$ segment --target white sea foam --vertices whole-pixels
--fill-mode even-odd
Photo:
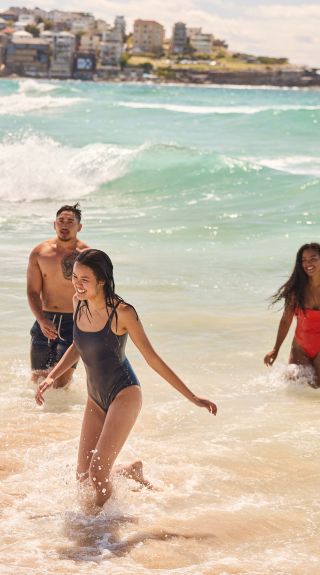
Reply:
[[[59,88],[59,84],[56,82],[47,82],[39,81],[32,79],[24,79],[19,81],[19,86],[18,93],[22,94],[37,93],[41,94],[51,92],[56,90]]]
[[[128,163],[140,152],[141,147],[133,150],[114,145],[100,144],[91,144],[79,149],[65,146],[48,137],[41,136],[34,134],[25,134],[18,138],[7,139],[0,144],[0,199],[6,201],[27,201],[64,198],[77,199],[96,190],[101,185],[124,175],[127,169]]]
[[[15,94],[0,97],[0,115],[13,115],[20,116],[28,113],[67,107],[86,101],[86,98],[76,97],[51,96],[50,93],[56,90],[60,86],[57,84],[43,83],[28,79],[19,83],[19,90]]]
[[[119,105],[125,107],[135,109],[148,109],[163,110],[181,113],[201,115],[208,114],[254,114],[271,111],[275,113],[279,112],[296,111],[300,111],[304,110],[309,111],[315,111],[320,110],[320,106],[302,105],[288,105],[242,106],[194,106],[173,104],[157,103],[131,102],[119,102]]]
[[[303,175],[320,176],[320,157],[295,155],[293,156],[287,156],[276,158],[264,158],[260,159],[250,158],[243,159],[246,161],[257,167],[266,167],[275,170],[285,172],[296,175]]]

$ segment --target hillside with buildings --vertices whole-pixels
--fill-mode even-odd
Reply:
[[[124,16],[117,16],[112,24],[96,18],[90,13],[55,10],[47,11],[36,8],[32,9],[12,7],[0,13],[0,73],[1,77],[20,76],[38,78],[77,79],[103,81],[153,81],[158,82],[260,84],[303,86],[320,86],[320,77],[316,70],[302,68],[291,65],[286,58],[275,58],[232,52],[225,41],[199,28],[189,27],[183,22],[176,22],[167,39],[164,27],[156,21],[139,19],[135,20],[132,32],[128,33]]]

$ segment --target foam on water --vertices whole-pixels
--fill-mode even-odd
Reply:
[[[18,93],[21,94],[43,94],[57,90],[60,86],[59,83],[53,81],[49,83],[45,81],[39,81],[32,79],[24,79],[19,81],[19,86]]]
[[[24,92],[20,95],[15,95],[4,97],[5,96],[0,97],[0,115],[11,115],[22,116],[28,113],[38,113],[47,110],[49,111],[55,109],[73,106],[84,101],[84,98],[62,98],[64,97],[55,98],[48,96],[36,97],[30,96],[26,96]]]
[[[251,158],[252,163],[257,165],[266,167],[291,174],[302,175],[307,175],[319,177],[320,175],[320,158],[316,156],[288,156],[286,157],[269,158],[259,159],[259,160]]]
[[[160,145],[147,143],[131,148],[110,144],[94,143],[78,148],[64,145],[50,137],[31,132],[23,132],[9,136],[0,143],[0,200],[11,202],[66,198],[80,198],[97,192],[102,185],[126,176],[139,174],[142,166],[150,166],[150,173],[156,186],[156,179],[160,180],[162,165],[166,170],[176,157],[187,166],[181,175],[181,180],[188,186],[196,176],[199,169],[210,178],[213,173],[254,173],[266,167],[291,171],[299,170],[297,166],[304,164],[303,173],[311,175],[317,172],[311,158],[291,158],[280,160],[256,160],[252,158],[240,158],[189,148],[178,146],[173,143]],[[212,191],[205,191],[195,197],[185,198],[186,205],[195,205],[199,202],[221,202],[221,196]],[[168,232],[183,230],[186,226],[177,225],[167,228]],[[233,214],[228,214],[229,218],[238,217]],[[153,227],[151,233],[155,233]]]
[[[118,105],[121,106],[134,109],[141,109],[162,110],[181,113],[202,115],[213,114],[240,114],[249,115],[272,111],[273,112],[308,111],[320,111],[320,106],[286,105],[252,106],[190,106],[174,104],[165,104],[138,102],[119,102]]]
[[[41,82],[30,79],[19,81],[18,90],[9,95],[0,95],[0,115],[24,116],[26,114],[39,114],[57,109],[61,109],[76,105],[85,102],[86,98],[71,95],[67,97],[58,95],[54,96],[49,94],[58,90],[59,84],[55,83]]]
[[[287,573],[291,545],[295,545],[297,552],[291,568],[301,575],[306,565],[310,574],[316,555],[316,544],[308,546],[308,555],[302,551],[301,528],[305,537],[311,537],[313,522],[320,510],[306,504],[305,493],[309,484],[306,465],[313,469],[319,437],[315,433],[317,416],[311,404],[307,417],[292,429],[287,414],[290,409],[294,412],[301,397],[297,396],[290,402],[285,398],[285,382],[278,381],[286,366],[275,367],[269,372],[277,380],[278,394],[267,386],[267,375],[263,381],[253,380],[253,387],[241,388],[241,397],[231,379],[226,386],[230,393],[221,398],[219,418],[212,420],[208,414],[173,396],[167,387],[158,394],[151,389],[144,388],[146,405],[134,431],[120,458],[122,464],[140,456],[145,462],[145,474],[156,486],[158,491],[136,490],[134,482],[123,478],[116,479],[112,498],[100,514],[95,515],[84,509],[91,497],[90,492],[79,494],[74,477],[76,456],[82,410],[72,410],[67,397],[79,381],[73,382],[69,391],[60,390],[55,401],[53,391],[45,409],[33,407],[26,398],[31,390],[25,367],[19,364],[11,373],[15,383],[15,400],[10,402],[9,386],[5,395],[8,401],[3,422],[3,432],[7,453],[5,462],[8,475],[3,478],[4,506],[1,533],[3,543],[1,554],[9,573],[18,573],[27,565],[38,575],[59,568],[67,575],[91,570],[100,575],[107,569],[111,573],[151,574],[155,568],[164,575],[174,571],[179,574],[236,573],[240,575],[265,574],[270,563],[268,549],[273,549],[272,557],[278,573]],[[294,463],[297,470],[295,482],[291,482],[289,492],[286,484],[287,470]],[[267,404],[263,415],[251,408],[264,400]],[[25,409],[19,419],[19,430],[15,427],[17,409],[23,404]],[[12,553],[12,545],[19,545],[19,553]],[[300,460],[303,453],[308,453],[308,461]],[[275,423],[273,412],[276,408],[279,415]]]
[[[275,366],[267,370],[262,359],[274,339],[280,316],[267,311],[268,300],[290,271],[297,248],[317,233],[316,209],[320,189],[311,170],[318,169],[319,141],[316,119],[319,93],[312,91],[242,89],[51,82],[0,82],[2,96],[38,100],[80,97],[90,100],[90,109],[62,107],[55,116],[46,109],[2,121],[13,134],[2,139],[0,147],[1,237],[1,297],[2,329],[0,352],[1,425],[0,444],[2,492],[1,559],[5,575],[96,574],[125,575],[218,575],[316,575],[320,573],[318,479],[320,475],[319,440],[320,390],[310,387],[310,373],[286,366],[291,338],[289,334]],[[211,398],[219,406],[216,419],[187,401],[154,374],[129,342],[127,354],[141,382],[144,407],[119,458],[119,464],[142,458],[146,476],[159,490],[134,489],[138,486],[123,477],[116,481],[113,497],[102,514],[94,516],[83,508],[74,477],[83,409],[86,399],[85,371],[80,362],[69,390],[50,390],[44,408],[36,407],[29,377],[29,330],[33,321],[25,296],[25,268],[32,247],[51,235],[53,218],[60,201],[80,199],[84,222],[81,238],[90,245],[107,250],[113,258],[119,294],[136,306],[155,348],[199,396]],[[140,103],[178,106],[180,110],[135,110],[115,104],[126,101]],[[207,114],[207,109],[267,109],[265,113]],[[290,173],[298,167],[304,174]]]
[[[97,190],[99,186],[122,176],[126,173],[129,162],[140,153],[141,149],[130,149],[115,145],[99,144],[91,144],[82,148],[72,148],[61,144],[51,138],[32,133],[24,133],[18,136],[10,137],[0,143],[0,200],[12,202],[42,200],[54,198],[58,199],[63,198],[78,199]]]

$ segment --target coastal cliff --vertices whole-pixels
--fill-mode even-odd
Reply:
[[[285,87],[320,87],[320,76],[315,70],[297,69],[293,70],[287,69],[272,69],[263,71],[249,70],[228,71],[228,70],[201,71],[184,69],[185,70],[171,68],[168,74],[163,73],[159,76],[170,80],[184,83],[219,84],[250,85],[259,86],[263,85]]]

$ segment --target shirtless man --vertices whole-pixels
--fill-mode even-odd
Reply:
[[[74,260],[80,251],[89,248],[86,244],[77,239],[77,234],[81,229],[81,211],[78,204],[72,205],[64,205],[57,212],[54,226],[56,237],[46,240],[34,248],[30,254],[27,275],[27,294],[30,307],[36,319],[31,331],[31,359],[32,379],[36,384],[39,379],[45,377],[60,359],[73,340],[73,302],[74,289],[71,279]],[[72,376],[76,364],[55,382],[55,387],[63,387],[68,384]]]

